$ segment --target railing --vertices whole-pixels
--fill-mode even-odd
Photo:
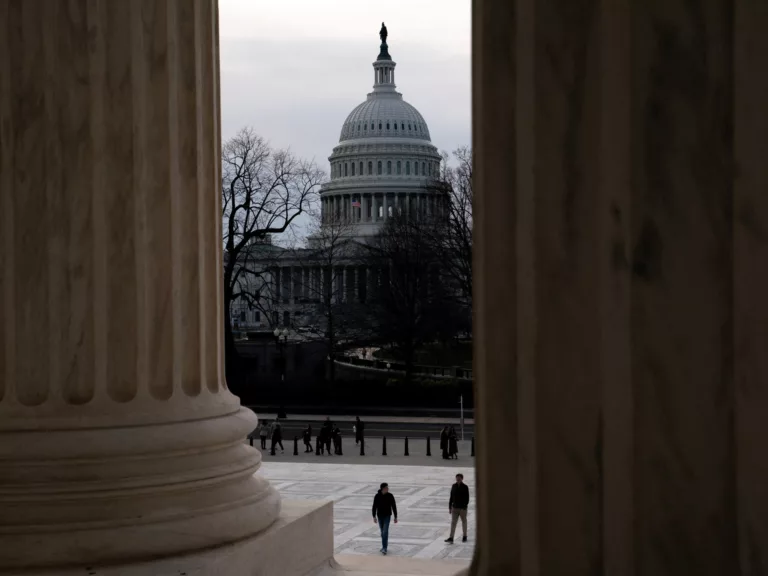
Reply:
[[[412,373],[432,376],[438,378],[462,379],[469,380],[473,380],[473,370],[454,366],[448,367],[440,366],[414,365],[412,368]],[[335,359],[337,363],[344,364],[386,372],[399,373],[403,373],[407,370],[405,364],[373,359],[373,360],[342,356]]]

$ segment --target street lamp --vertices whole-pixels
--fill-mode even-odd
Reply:
[[[285,375],[286,370],[285,367],[284,347],[287,342],[289,332],[287,328],[281,330],[277,327],[273,333],[276,339],[280,357],[281,379],[281,383],[279,395],[282,400],[285,393],[284,391]],[[278,418],[284,418],[286,417],[283,406],[283,402],[281,402],[281,408],[278,414]]]
[[[282,329],[276,328],[273,333],[277,341],[278,346],[280,355],[281,363],[281,381],[284,382],[285,378],[285,368],[284,351],[284,347],[287,342],[289,332],[287,328]]]

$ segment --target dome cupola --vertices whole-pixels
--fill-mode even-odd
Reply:
[[[402,94],[396,90],[395,79],[396,64],[389,53],[386,26],[382,23],[380,34],[381,42],[378,57],[373,63],[374,75],[373,89],[362,103],[351,111],[342,125],[339,141],[329,159],[331,166],[331,179],[321,189],[324,220],[331,221],[338,216],[357,223],[355,236],[368,236],[375,233],[393,210],[425,214],[437,210],[442,201],[436,194],[435,180],[439,178],[441,157],[431,141],[426,121],[416,108],[404,100]]]

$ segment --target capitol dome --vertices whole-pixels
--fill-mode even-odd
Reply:
[[[384,95],[375,91],[369,95],[367,100],[356,107],[348,116],[342,127],[340,141],[357,138],[388,136],[392,137],[430,140],[428,127],[423,117],[416,108],[403,100],[401,95],[397,93]]]
[[[431,142],[428,126],[421,113],[397,92],[395,82],[395,64],[388,52],[386,27],[382,25],[380,52],[374,64],[374,85],[366,100],[352,110],[342,125],[338,144],[329,158],[332,178],[321,189],[323,223],[339,221],[355,223],[355,236],[369,236],[376,233],[387,219],[395,213],[426,217],[443,209],[446,200],[438,185],[441,157],[437,149]]]

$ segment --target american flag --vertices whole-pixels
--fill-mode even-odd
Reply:
[[[359,200],[353,200],[351,204],[352,208],[357,207],[357,208],[361,207],[361,204]]]

